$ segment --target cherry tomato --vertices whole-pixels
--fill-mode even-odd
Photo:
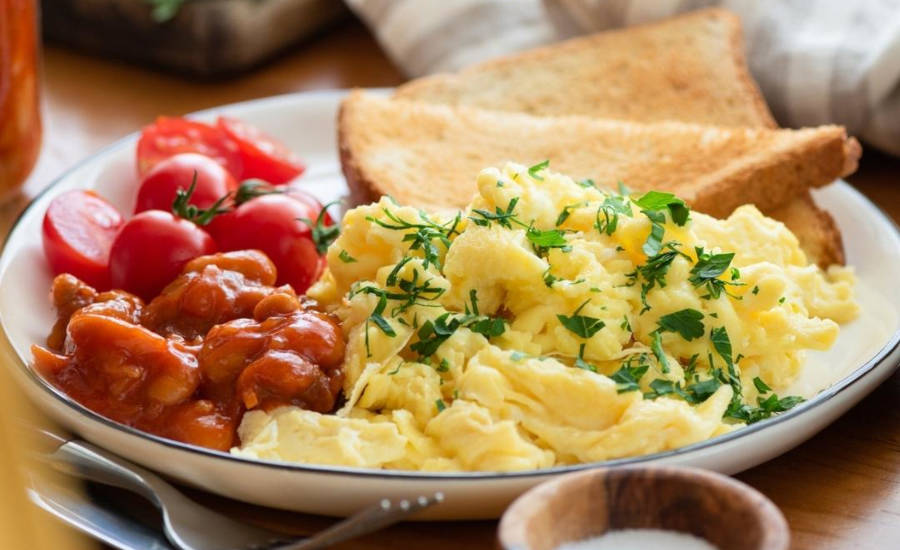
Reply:
[[[297,293],[303,293],[321,274],[324,268],[324,259],[320,257],[314,241],[311,227],[297,218],[305,218],[314,222],[323,208],[320,203],[307,195],[295,191],[290,194],[272,194],[255,198],[241,205],[231,212],[217,217],[206,227],[222,251],[249,249],[262,250],[274,263],[278,272],[277,285],[290,284]],[[333,226],[331,219],[326,213],[323,217],[323,226]]]
[[[284,184],[301,175],[305,169],[303,163],[290,151],[283,144],[254,127],[236,119],[219,117],[217,121],[217,126],[238,145],[243,165],[242,179],[258,178],[275,185]]]
[[[157,163],[141,181],[136,200],[135,213],[153,209],[164,210],[171,210],[178,189],[186,191],[190,188],[196,173],[196,185],[188,203],[203,209],[209,208],[219,199],[237,188],[237,182],[222,166],[210,158],[196,153],[181,153]]]
[[[55,198],[50,204],[45,214],[42,233],[44,253],[54,274],[70,273],[94,287],[103,290],[110,288],[110,281],[108,267],[110,248],[116,235],[123,223],[120,213],[111,205],[92,191],[69,191]]]
[[[159,117],[156,122],[143,128],[137,147],[137,164],[139,173],[142,177],[156,164],[178,153],[191,152],[199,153],[214,159],[236,178],[242,174],[241,154],[236,143],[232,140],[219,128],[195,121],[179,118]]]
[[[176,278],[186,263],[196,257],[216,252],[215,242],[203,229],[189,221],[175,216],[169,212],[157,210],[147,210],[136,215],[124,225],[112,244],[109,256],[109,268],[112,285],[149,300],[158,294],[165,286]]]

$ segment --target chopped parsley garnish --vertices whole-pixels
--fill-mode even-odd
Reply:
[[[706,380],[689,384],[686,387],[674,381],[662,379],[653,380],[650,384],[651,391],[645,394],[644,397],[650,399],[655,399],[664,395],[675,394],[691,404],[698,404],[705,401],[721,386],[721,382],[715,378],[711,378]]]
[[[645,242],[642,246],[642,251],[649,257],[655,256],[659,253],[662,247],[662,240],[665,233],[665,229],[663,225],[665,222],[665,215],[661,212],[657,212],[644,210],[642,211],[651,221],[651,230],[647,237]]]
[[[759,391],[760,395],[757,399],[757,407],[741,403],[735,404],[734,401],[726,412],[726,416],[740,420],[749,424],[769,418],[775,414],[789,410],[804,401],[803,397],[795,396],[788,396],[781,398],[776,394],[772,392],[767,398],[762,396],[772,390],[757,376],[754,380],[754,384]]]
[[[557,219],[554,226],[558,227],[564,223],[570,216],[572,212],[576,209],[587,205],[583,202],[581,203],[576,203],[564,206]]]
[[[709,398],[721,386],[721,382],[715,378],[711,378],[706,380],[693,383],[686,386],[685,390],[688,395],[693,397],[692,399],[688,399],[689,402],[700,403]]]
[[[425,279],[424,282],[420,282],[420,272],[417,268],[413,270],[411,279],[400,278],[400,269],[414,258],[406,256],[394,267],[386,279],[387,286],[397,288],[400,292],[395,292],[378,288],[373,286],[356,286],[351,288],[349,298],[361,293],[375,295],[386,299],[401,302],[391,310],[391,316],[395,316],[414,305],[429,307],[438,307],[432,302],[440,297],[447,290],[442,287],[432,286],[432,278]]]
[[[668,373],[670,369],[667,359],[662,348],[661,335],[657,330],[652,333],[651,350],[656,358],[662,373]]]
[[[501,318],[495,318],[478,314],[477,299],[474,289],[469,293],[472,300],[472,309],[466,308],[466,314],[461,315],[448,312],[441,315],[434,320],[428,320],[418,328],[417,333],[419,340],[410,346],[410,350],[417,353],[423,361],[435,353],[440,346],[461,327],[465,327],[488,338],[500,336],[506,331],[506,321]]]
[[[600,234],[612,235],[617,229],[619,213],[630,217],[633,215],[630,205],[624,196],[611,196],[607,197],[601,205],[597,209],[594,226]]]
[[[780,398],[774,393],[767,398],[758,397],[758,406],[754,407],[742,402],[742,387],[741,382],[732,359],[732,347],[725,327],[720,327],[711,330],[711,339],[715,350],[725,361],[727,369],[727,375],[718,370],[718,374],[722,381],[731,385],[733,390],[733,396],[724,416],[743,421],[749,424],[768,418],[776,413],[786,411],[804,400],[795,396]],[[763,386],[768,390],[768,386],[757,377],[753,382],[762,395]]]
[[[711,341],[715,350],[722,358],[728,367],[733,366],[732,348],[729,336],[725,327],[716,327],[711,330],[710,335]]]
[[[586,178],[575,183],[584,188],[597,188],[596,184],[593,179],[587,178]]]
[[[440,242],[448,250],[451,243],[450,238],[455,234],[460,233],[457,229],[461,219],[461,214],[457,214],[455,218],[444,224],[439,224],[431,220],[423,211],[419,212],[420,223],[415,223],[400,219],[388,209],[382,209],[385,215],[393,224],[370,216],[365,219],[387,229],[409,231],[403,238],[403,242],[410,242],[410,251],[422,250],[425,269],[430,265],[434,265],[440,269],[440,252],[434,241]]]
[[[420,358],[427,358],[434,354],[441,344],[445,341],[458,329],[461,324],[459,318],[453,317],[449,312],[441,315],[433,321],[429,320],[422,324],[417,333],[419,340],[410,346],[411,350],[419,354]]]
[[[660,331],[678,332],[685,340],[690,341],[696,338],[702,337],[704,333],[704,327],[702,321],[704,315],[698,310],[687,308],[660,317],[658,323]]]
[[[665,277],[668,270],[675,257],[680,255],[687,258],[687,255],[677,249],[677,243],[673,242],[669,242],[662,247],[665,251],[649,258],[645,264],[636,267],[635,271],[628,275],[630,280],[628,284],[633,284],[639,276],[643,281],[641,288],[641,299],[643,307],[640,313],[643,313],[651,308],[646,302],[647,293],[657,285],[662,288],[666,286]]]
[[[357,260],[349,254],[346,250],[342,249],[339,254],[339,258],[342,262],[347,263],[353,263],[357,262]]]
[[[691,270],[689,280],[696,288],[705,286],[707,294],[701,297],[707,299],[718,299],[725,290],[726,285],[738,286],[744,283],[733,282],[739,277],[739,273],[735,268],[731,273],[731,281],[725,281],[718,278],[727,270],[734,256],[734,253],[713,254],[706,253],[702,247],[696,247],[697,261]]]
[[[584,342],[579,346],[579,351],[574,364],[575,367],[584,370],[586,370],[597,373],[597,367],[585,361],[583,357],[585,346]]]
[[[511,229],[511,221],[514,221],[514,210],[519,200],[519,197],[515,197],[510,200],[505,210],[495,206],[495,213],[482,209],[473,209],[472,213],[480,217],[471,216],[468,218],[477,225],[485,227],[490,226],[491,222],[496,222],[504,228]]]
[[[665,231],[664,225],[665,221],[665,211],[669,212],[672,219],[675,224],[682,226],[687,222],[689,215],[689,210],[685,202],[670,193],[655,191],[651,191],[633,201],[651,221],[651,230],[642,248],[643,252],[649,257],[657,255],[663,247],[663,239]]]
[[[543,279],[544,283],[548,288],[552,288],[554,283],[560,279],[551,273],[551,267],[548,267],[543,273]]]
[[[438,399],[435,401],[435,405],[438,412],[439,413],[445,410],[447,407],[443,400],[442,399]]]
[[[534,165],[528,168],[528,172],[531,177],[539,181],[543,181],[545,179],[538,173],[546,169],[549,165],[549,160],[545,160],[542,162]]]
[[[759,292],[759,287],[755,285],[751,290],[752,294],[757,295]]]
[[[682,226],[686,223],[689,216],[689,209],[684,201],[678,198],[672,193],[653,191],[649,191],[648,193],[634,200],[635,204],[645,211],[657,211],[668,210],[675,224]]]
[[[587,300],[575,310],[572,316],[567,316],[558,314],[557,317],[562,325],[570,331],[583,338],[590,338],[605,326],[605,323],[599,319],[592,317],[580,315],[580,311],[591,301]]]
[[[610,378],[617,384],[617,392],[622,393],[630,391],[635,391],[640,390],[639,381],[648,370],[650,365],[645,354],[639,354],[641,355],[629,357],[616,372],[612,374]],[[637,365],[634,365],[635,357],[637,357]]]
[[[489,338],[502,335],[506,329],[506,321],[501,318],[493,318],[485,316],[481,316],[476,320],[467,325],[469,329],[474,332],[479,333]]]
[[[564,252],[570,251],[571,247],[566,240],[563,231],[557,229],[543,230],[539,230],[530,225],[526,232],[526,237],[532,245],[536,253],[540,256],[546,255],[550,248],[556,248],[560,249]]]
[[[760,377],[755,377],[753,380],[754,385],[760,394],[764,394],[772,390]]]
[[[438,366],[434,369],[438,372],[448,372],[450,368],[449,362],[446,358],[442,358]]]
[[[395,337],[396,333],[393,329],[388,321],[382,316],[387,304],[387,300],[385,295],[381,295],[375,308],[369,318],[384,334],[390,337]]]
[[[779,305],[784,304],[786,298],[783,296],[779,298],[778,303]]]

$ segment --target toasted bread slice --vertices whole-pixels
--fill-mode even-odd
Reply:
[[[467,106],[540,115],[581,115],[646,122],[672,120],[724,126],[776,126],[772,116],[748,70],[744,57],[740,20],[733,14],[723,9],[706,9],[658,22],[581,37],[473,66],[456,74],[444,74],[418,79],[398,88],[394,97],[442,104]]]
[[[382,98],[355,91],[343,102],[339,117],[339,146],[345,177],[356,195],[373,199],[388,193],[400,202],[432,210],[436,207],[460,208],[469,203],[475,191],[475,178],[480,169],[512,160],[526,164],[549,160],[554,170],[614,186],[619,179],[634,190],[666,189],[679,195],[696,209],[716,216],[726,216],[740,204],[751,203],[773,210],[806,189],[824,185],[854,168],[858,153],[841,126],[829,126],[799,130],[713,127],[676,122],[642,123],[574,116],[546,117]]]
[[[723,9],[712,8],[689,13],[659,22],[579,38],[480,64],[456,74],[445,74],[415,80],[397,89],[395,97],[426,102],[530,113],[536,115],[579,115],[649,122],[672,120],[721,126],[776,127],[775,122],[746,65],[740,21],[735,15]],[[841,236],[831,216],[817,207],[808,191],[802,191],[797,197],[764,212],[786,224],[797,236],[811,261],[823,266],[845,261]]]
[[[782,205],[767,211],[767,215],[784,223],[796,236],[808,259],[824,269],[833,264],[844,264],[845,257],[840,230],[830,214],[816,205],[811,194],[807,191]]]

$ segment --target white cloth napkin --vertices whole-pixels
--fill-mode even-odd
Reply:
[[[411,76],[455,70],[483,60],[577,35],[659,19],[682,12],[718,4],[731,10],[742,18],[750,67],[779,123],[789,128],[831,123],[844,124],[850,133],[885,151],[900,155],[900,0],[455,0],[346,0],[350,7],[367,22],[390,57]]]

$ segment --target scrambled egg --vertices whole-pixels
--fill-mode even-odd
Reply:
[[[748,204],[723,221],[689,210],[670,194],[652,192],[640,197],[605,191],[547,170],[545,164],[528,168],[511,163],[502,170],[487,168],[478,177],[479,192],[466,212],[455,219],[438,219],[386,199],[351,210],[343,221],[343,234],[328,250],[329,270],[309,293],[340,318],[348,339],[344,406],[332,416],[290,407],[246,414],[239,433],[243,445],[233,453],[256,458],[362,467],[437,471],[458,470],[512,471],[654,453],[698,442],[788,409],[802,400],[777,394],[799,375],[806,349],[825,350],[836,340],[840,324],[857,316],[852,271],[836,266],[825,272],[808,263],[793,233]]]

